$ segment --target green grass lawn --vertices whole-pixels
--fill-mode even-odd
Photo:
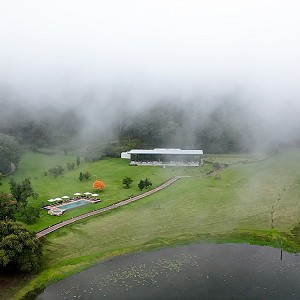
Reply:
[[[31,229],[37,231],[41,230],[60,221],[109,205],[118,201],[129,197],[129,195],[136,195],[142,193],[139,189],[137,185],[141,179],[150,178],[154,188],[174,175],[202,175],[209,169],[205,168],[183,168],[175,167],[171,168],[129,166],[129,161],[125,159],[106,159],[92,163],[81,162],[80,166],[71,171],[65,170],[62,175],[56,177],[49,175],[45,176],[44,172],[50,168],[60,164],[66,168],[67,162],[76,162],[76,156],[52,155],[39,154],[39,153],[26,152],[23,156],[17,172],[12,176],[16,181],[20,181],[27,177],[30,178],[35,191],[39,194],[38,201],[29,198],[29,204],[39,208],[44,204],[49,204],[48,199],[59,197],[66,195],[71,197],[77,192],[96,192],[93,188],[93,182],[97,179],[102,180],[105,184],[105,189],[100,192],[100,198],[104,201],[99,203],[85,206],[72,210],[67,211],[63,216],[57,217],[48,215],[46,211],[41,209],[41,219],[35,224],[28,226]],[[126,176],[132,177],[133,181],[130,189],[126,189],[122,183],[122,179]],[[93,175],[89,180],[79,181],[79,172],[84,172],[88,171]],[[9,183],[9,178],[4,178],[0,191],[10,192]]]
[[[28,292],[40,288],[80,270],[106,258],[135,251],[144,251],[159,247],[165,247],[179,244],[224,237],[226,241],[252,242],[277,246],[279,236],[285,238],[286,249],[289,242],[285,235],[300,222],[300,151],[291,151],[279,153],[267,160],[256,163],[235,165],[222,171],[219,180],[214,176],[208,177],[200,176],[200,168],[192,168],[188,170],[182,168],[168,169],[145,167],[130,167],[122,160],[106,160],[89,165],[82,166],[93,173],[99,171],[97,176],[109,184],[103,196],[104,202],[109,202],[109,194],[113,201],[126,196],[128,191],[119,186],[124,175],[130,176],[136,180],[145,177],[150,177],[154,183],[154,174],[161,182],[173,175],[195,174],[199,177],[183,178],[167,188],[142,200],[117,209],[108,213],[91,218],[61,229],[51,234],[45,238],[45,266],[41,272],[26,282],[23,287],[19,285],[16,298],[20,298]],[[274,212],[274,229],[271,229],[271,212],[273,206]],[[129,191],[134,194],[139,192],[136,187],[132,187]],[[77,182],[72,192],[79,189],[81,183]],[[61,179],[42,178],[51,182]],[[293,249],[299,251],[300,245],[296,245]],[[77,169],[74,174],[80,173]],[[114,191],[111,195],[109,189]],[[118,172],[112,168],[118,168]],[[70,175],[66,174],[64,178]]]

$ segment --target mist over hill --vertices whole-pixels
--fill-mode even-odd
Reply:
[[[124,107],[118,115],[115,110],[104,111],[99,108],[84,113],[79,105],[75,108],[67,108],[63,110],[53,107],[41,108],[41,106],[34,106],[29,108],[25,105],[23,109],[19,106],[16,110],[12,103],[6,103],[7,110],[1,110],[0,132],[15,136],[24,148],[34,146],[38,148],[58,146],[62,149],[78,149],[85,145],[101,144],[102,148],[111,143],[115,144],[118,142],[123,145],[123,150],[138,147],[150,148],[157,147],[166,147],[188,149],[204,149],[206,153],[270,151],[282,146],[297,146],[299,142],[299,126],[298,122],[277,123],[269,122],[257,111],[250,107],[240,103],[234,96],[228,96],[209,108],[203,108],[194,101],[176,102],[166,100],[160,104],[156,103],[138,111],[131,111],[130,107]],[[85,109],[86,105],[82,102],[81,107]],[[120,106],[125,105],[121,101]],[[118,152],[113,155],[118,156]]]
[[[0,132],[14,135],[24,146],[49,147],[56,145],[71,145],[75,147],[92,143],[121,141],[126,146],[200,148],[207,152],[222,152],[255,151],[271,149],[284,145],[297,145],[299,141],[300,87],[297,80],[300,76],[299,1],[262,0],[194,1],[144,1],[130,0],[125,2],[115,1],[54,1],[41,2],[30,0],[25,2],[13,1],[0,1],[0,29],[1,44],[0,53]]]

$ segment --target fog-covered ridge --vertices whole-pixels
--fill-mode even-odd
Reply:
[[[0,35],[1,39],[0,56],[0,131],[6,132],[14,120],[29,122],[63,124],[69,116],[77,138],[94,138],[108,133],[112,136],[122,134],[132,125],[138,124],[142,115],[145,120],[148,113],[162,107],[162,117],[169,121],[161,126],[180,127],[179,133],[166,135],[169,145],[205,146],[205,142],[197,132],[206,130],[212,132],[219,127],[223,128],[225,115],[227,126],[236,128],[232,132],[240,138],[240,146],[253,144],[253,148],[273,143],[286,144],[298,140],[299,124],[299,108],[300,48],[299,35],[300,21],[299,17],[300,7],[299,1],[261,0],[193,1],[174,0],[148,1],[81,1],[21,1],[0,1]],[[182,111],[179,119],[168,116],[168,109]],[[222,132],[215,132],[215,137],[224,136]]]

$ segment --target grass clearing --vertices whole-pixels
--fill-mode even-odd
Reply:
[[[245,242],[259,244],[268,244],[278,248],[280,238],[284,239],[284,247],[289,250],[300,251],[300,244],[293,242],[289,233],[300,221],[300,151],[290,151],[280,153],[267,160],[251,164],[238,164],[223,170],[219,180],[215,176],[207,177],[184,178],[167,188],[142,200],[117,209],[105,214],[90,218],[58,230],[45,238],[45,265],[41,273],[32,278],[25,287],[20,287],[15,298],[20,298],[29,292],[38,289],[102,260],[111,257],[135,251],[143,251],[203,240],[208,241],[222,241]],[[148,167],[136,167],[122,166],[123,162],[116,160],[105,160],[94,168],[120,165],[120,169],[127,170],[133,169],[137,173],[129,176],[146,177],[144,172],[149,172]],[[161,174],[161,181],[174,172],[195,172],[195,170],[186,171],[178,167],[175,171],[168,170],[168,174]],[[274,229],[271,229],[271,212],[273,206],[274,212]],[[167,170],[158,168],[156,172],[164,172]]]
[[[45,176],[43,172],[59,164],[66,168],[67,162],[76,162],[76,156],[70,155],[46,155],[38,153],[26,152],[23,156],[17,172],[12,176],[15,180],[20,181],[29,176],[35,191],[40,195],[38,201],[29,198],[29,204],[38,207],[48,204],[47,199],[59,197],[66,195],[72,197],[75,192],[94,192],[92,185],[97,178],[105,182],[105,189],[100,192],[100,198],[104,201],[99,203],[80,207],[76,209],[67,211],[63,216],[59,217],[49,216],[46,210],[41,210],[41,219],[35,224],[27,226],[33,230],[38,231],[43,229],[58,222],[102,207],[107,206],[120,200],[128,198],[130,194],[137,195],[142,193],[139,189],[137,185],[141,179],[150,178],[154,187],[159,185],[174,175],[194,175],[198,176],[207,172],[206,168],[178,168],[141,167],[129,166],[128,160],[120,159],[104,159],[100,161],[92,163],[81,162],[80,166],[74,170],[70,171],[65,170],[62,175],[56,177],[49,175]],[[126,176],[130,177],[134,180],[129,189],[123,188],[122,179]],[[92,176],[89,180],[79,181],[79,173],[87,171],[91,172]],[[10,193],[9,178],[5,178],[0,190],[6,192]]]

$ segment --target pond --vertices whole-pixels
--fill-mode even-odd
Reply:
[[[282,261],[279,249],[243,244],[195,244],[145,253],[126,255],[103,262],[80,273],[69,277],[46,288],[44,292],[37,296],[37,300],[69,299],[213,299],[300,299],[300,256],[283,252]]]

